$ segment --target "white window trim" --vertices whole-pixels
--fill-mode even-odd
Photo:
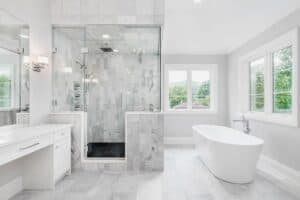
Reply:
[[[253,120],[262,121],[295,127],[299,127],[299,110],[300,106],[299,99],[300,90],[299,83],[299,52],[299,32],[298,28],[291,31],[264,45],[247,55],[242,58],[240,62],[240,70],[239,74],[241,77],[239,82],[240,88],[241,100],[243,101],[240,109],[242,113],[244,113],[246,117]],[[289,46],[292,46],[293,57],[292,78],[292,104],[291,113],[273,113],[273,96],[272,57],[272,53]],[[264,84],[265,90],[264,112],[250,111],[249,90],[249,62],[261,57],[265,57],[265,77]],[[247,96],[244,98],[241,96]]]
[[[168,114],[217,114],[218,110],[218,65],[216,64],[165,64],[164,77],[164,111]],[[187,71],[187,77],[188,83],[187,81],[188,87],[187,85],[188,100],[187,105],[188,103],[188,107],[187,109],[177,110],[173,110],[169,108],[169,103],[168,72],[171,70],[183,70]],[[210,108],[208,109],[192,109],[191,106],[192,105],[191,98],[191,85],[190,87],[191,79],[191,71],[195,70],[194,71],[198,70],[202,70],[209,71],[210,77]]]

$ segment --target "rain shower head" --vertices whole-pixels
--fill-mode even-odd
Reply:
[[[109,47],[112,46],[107,42],[105,43],[104,44],[100,46],[101,51],[104,53],[110,53],[114,51],[113,48]]]
[[[113,52],[113,49],[110,47],[100,47],[101,50],[105,53],[109,53]]]

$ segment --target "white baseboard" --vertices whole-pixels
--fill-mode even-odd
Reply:
[[[177,145],[192,146],[194,145],[193,141],[193,137],[165,137],[164,140],[164,144],[167,145]]]
[[[261,156],[257,166],[258,170],[265,176],[270,179],[277,185],[287,191],[291,193],[300,198],[300,172],[293,169],[270,158],[266,156]]]
[[[3,200],[7,200],[12,197],[14,196],[23,190],[22,177],[17,177],[8,183],[0,187],[0,199]]]

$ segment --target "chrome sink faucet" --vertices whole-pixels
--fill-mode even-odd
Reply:
[[[243,126],[243,132],[246,134],[250,134],[251,129],[250,128],[249,124],[249,120],[246,119],[244,115],[242,115],[242,119],[238,120],[233,120],[233,122],[242,122]]]

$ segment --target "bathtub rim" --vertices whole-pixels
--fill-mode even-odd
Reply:
[[[240,131],[229,127],[216,125],[195,125],[193,126],[192,127],[193,131],[195,132],[195,131],[203,137],[211,141],[218,143],[229,145],[233,145],[242,147],[259,146],[263,146],[264,144],[264,140],[255,136],[251,135],[248,135]],[[239,132],[242,136],[244,138],[248,138],[246,137],[252,138],[252,139],[257,141],[256,143],[252,143],[242,144],[231,142],[233,143],[226,141],[207,136],[207,134],[202,134],[200,133],[204,131],[203,130],[199,130],[198,127],[202,127],[203,128],[208,127],[206,128],[213,127],[224,128],[228,130],[230,129],[236,131],[234,132]]]

